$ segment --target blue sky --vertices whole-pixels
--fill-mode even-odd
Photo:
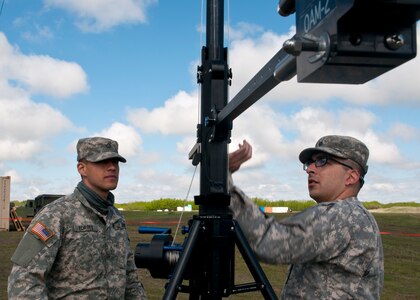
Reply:
[[[205,26],[205,12],[201,12],[202,1],[112,0],[85,1],[81,0],[5,0],[0,20],[0,175],[12,177],[11,200],[30,199],[41,193],[71,193],[80,178],[77,172],[75,144],[80,137],[105,136],[118,140],[121,153],[129,162],[122,164],[119,187],[115,192],[117,202],[145,201],[167,197],[185,199],[194,169],[187,155],[195,143],[198,119],[199,87],[196,82],[196,71],[205,37],[200,28]],[[274,200],[309,199],[306,187],[306,176],[297,158],[301,150],[314,145],[318,138],[327,134],[351,135],[364,141],[371,151],[366,184],[359,196],[364,201],[396,202],[409,201],[420,202],[420,158],[420,92],[418,74],[420,59],[415,59],[363,85],[337,85],[298,83],[296,77],[280,84],[234,121],[231,150],[245,138],[254,146],[254,157],[233,178],[251,196]],[[233,83],[228,94],[233,97],[280,48],[285,40],[294,34],[294,16],[280,17],[276,12],[277,1],[246,2],[242,1],[226,1],[225,46],[229,48],[229,66],[233,71]],[[195,176],[189,198],[199,194],[199,177]]]

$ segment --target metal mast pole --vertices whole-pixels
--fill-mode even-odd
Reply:
[[[216,126],[217,114],[226,106],[228,97],[228,87],[229,75],[227,63],[227,48],[223,48],[224,38],[224,0],[207,0],[207,7],[206,34],[206,45],[202,50],[202,66],[199,67],[199,80],[202,84],[201,103],[201,121],[198,132],[198,140],[201,145],[200,184],[200,195],[195,197],[196,203],[200,205],[200,214],[218,213],[220,208],[226,208],[229,204],[229,198],[227,188],[227,147],[230,135],[230,124],[224,124]]]

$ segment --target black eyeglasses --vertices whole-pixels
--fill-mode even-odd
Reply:
[[[349,165],[335,159],[334,158],[325,156],[326,157],[320,157],[314,160],[309,160],[303,164],[303,170],[305,170],[306,171],[311,164],[314,163],[316,168],[326,165],[329,160],[330,160],[342,165],[351,169],[353,169],[353,167]]]

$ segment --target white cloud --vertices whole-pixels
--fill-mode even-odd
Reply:
[[[271,108],[265,105],[255,105],[240,117],[235,120],[232,135],[232,142],[229,149],[232,151],[236,149],[238,144],[243,142],[241,141],[245,139],[253,145],[254,153],[253,158],[248,165],[254,167],[262,165],[270,160],[275,155],[284,155],[282,145],[285,141],[282,131],[283,130],[282,125],[285,120],[285,116],[277,113]]]
[[[370,131],[361,139],[365,142],[368,147],[370,151],[370,164],[374,163],[383,163],[387,164],[396,165],[401,164],[402,160],[402,157],[397,145],[392,141],[385,141],[382,139],[372,131]]]
[[[143,23],[147,21],[146,10],[150,5],[157,3],[157,0],[120,0],[116,1],[110,0],[44,0],[46,6],[61,8],[75,14],[77,18],[76,23],[79,28],[83,31],[90,32],[100,32],[122,24],[130,24]]]
[[[226,32],[227,37],[231,40],[240,40],[246,37],[247,36],[251,36],[253,35],[262,33],[265,29],[261,26],[256,24],[252,24],[244,22],[239,22],[236,26],[228,28],[228,32]]]
[[[170,198],[185,199],[192,178],[190,174],[184,174],[169,172],[160,172],[153,168],[149,168],[145,169],[141,169],[135,179],[136,183],[125,183],[126,177],[125,173],[121,175],[121,181],[118,188],[115,193],[119,202],[124,202],[136,200],[137,201],[147,201],[165,198]],[[197,193],[199,178],[197,171],[193,185],[188,198],[190,201]],[[123,199],[120,195],[126,195]],[[194,170],[192,166],[190,170]]]
[[[0,153],[0,160],[13,160],[28,159],[35,154],[41,152],[44,148],[41,142],[36,140],[25,141],[21,141],[12,139],[2,139],[0,142],[0,146],[2,150]]]
[[[100,136],[109,138],[117,141],[119,145],[119,152],[122,156],[126,158],[133,157],[137,156],[142,150],[142,139],[140,135],[136,131],[133,127],[121,123],[115,122],[110,127],[103,130],[99,133],[92,135],[95,136]]]
[[[361,139],[370,129],[376,120],[375,116],[370,112],[366,110],[353,108],[346,108],[326,110],[322,108],[305,107],[291,116],[290,125],[297,131],[299,136],[306,142],[313,141],[314,137],[319,137],[328,134],[343,134],[352,135]],[[357,118],[357,122],[353,122],[355,118]]]
[[[164,135],[177,134],[184,134],[191,133],[198,121],[197,104],[198,106],[198,98],[196,94],[189,94],[184,91],[180,91],[178,94],[166,101],[163,107],[159,107],[155,108],[150,111],[145,108],[131,109],[127,111],[127,120],[135,126],[147,133],[160,133]]]
[[[413,140],[419,140],[420,138],[420,129],[403,123],[398,122],[393,124],[392,125],[389,130],[388,135],[392,138],[400,138],[400,139],[408,141]]]
[[[271,59],[281,48],[285,40],[291,37],[293,33],[291,31],[284,35],[278,35],[272,32],[265,32],[256,37],[249,37],[246,32],[242,35],[236,33],[233,37],[240,37],[240,39],[231,40],[231,43],[229,51],[229,66],[233,71],[233,75],[231,91],[231,95],[233,96]]]
[[[369,189],[372,191],[378,192],[379,194],[388,193],[394,193],[398,191],[397,186],[394,185],[390,183],[375,183],[370,185]]]
[[[0,79],[16,85],[27,90],[32,93],[38,93],[60,98],[68,97],[74,94],[84,92],[88,89],[87,80],[87,76],[83,70],[78,64],[55,59],[48,56],[36,55],[24,55],[17,48],[13,48],[9,43],[5,35],[0,32]]]
[[[348,108],[329,110],[319,108],[305,107],[291,115],[287,116],[276,113],[269,107],[260,107],[256,105],[235,121],[233,139],[233,149],[244,138],[251,142],[255,150],[253,159],[255,162],[250,161],[250,166],[256,166],[275,157],[287,158],[293,161],[297,160],[298,155],[304,148],[313,146],[319,137],[330,134],[349,135],[358,138],[366,143],[371,152],[370,161],[377,163],[398,164],[402,163],[402,157],[397,145],[388,139],[384,139],[372,130],[377,118],[370,112],[362,109]],[[294,138],[285,137],[286,134],[290,135]],[[356,117],[358,122],[353,122]]]
[[[11,138],[25,140],[25,139],[40,138],[44,138],[55,134],[63,130],[69,129],[73,129],[73,125],[71,123],[61,112],[45,104],[32,102],[27,98],[6,98],[0,97],[0,138]]]
[[[59,111],[45,104],[32,102],[28,99],[28,95],[21,90],[8,87],[0,84],[0,90],[2,94],[0,97],[0,150],[0,160],[6,160],[28,159],[35,154],[45,150],[44,140],[65,130],[75,130],[74,125]]]
[[[10,176],[13,181],[12,184],[19,183],[23,182],[23,178],[22,177],[17,170],[11,169],[9,170],[7,170],[4,172],[5,176]]]
[[[22,160],[29,159],[42,151],[48,151],[48,144],[45,140],[67,130],[77,130],[71,121],[58,110],[45,103],[39,103],[32,101],[31,97],[34,92],[57,97],[66,97],[86,90],[87,86],[85,73],[77,64],[56,60],[47,56],[25,55],[9,44],[4,34],[0,32],[0,148],[0,160]]]
[[[40,24],[35,24],[34,29],[33,27],[31,31],[26,31],[22,33],[22,37],[26,40],[32,42],[42,42],[46,40],[50,40],[54,38],[54,35],[51,29],[47,26],[39,25]]]

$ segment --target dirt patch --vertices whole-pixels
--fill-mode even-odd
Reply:
[[[415,207],[397,206],[392,206],[394,207],[384,208],[374,209],[370,210],[370,212],[375,213],[397,213],[416,214],[420,214],[420,207]]]

